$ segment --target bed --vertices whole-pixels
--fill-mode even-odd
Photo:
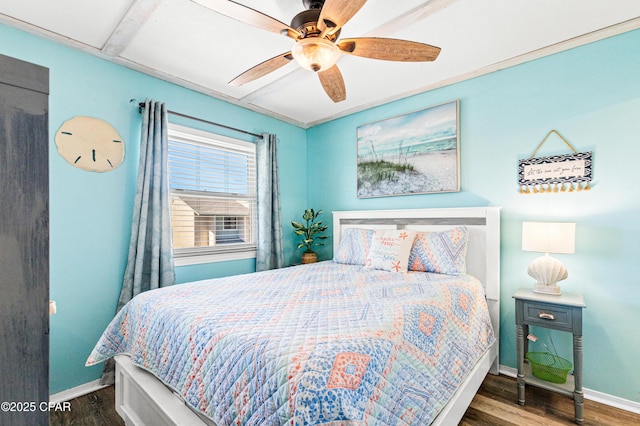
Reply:
[[[499,322],[499,207],[333,212],[334,260],[276,270],[178,285],[141,294],[124,307],[104,333],[89,358],[88,366],[116,356],[116,410],[129,425],[326,424],[457,424],[488,371],[497,374]],[[401,266],[394,255],[412,253]],[[455,251],[455,262],[441,260]],[[446,244],[433,249],[442,239]]]

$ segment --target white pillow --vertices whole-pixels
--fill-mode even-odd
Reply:
[[[366,261],[366,266],[370,268],[395,272],[407,272],[408,262],[409,255],[412,247],[416,232],[411,230],[376,230],[373,236],[370,249]]]

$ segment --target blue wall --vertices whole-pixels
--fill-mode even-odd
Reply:
[[[640,192],[637,188],[637,166],[640,152],[640,30],[602,41],[365,111],[309,129],[307,137],[309,205],[326,210],[447,207],[485,205],[502,206],[501,229],[501,364],[516,367],[513,293],[520,287],[532,287],[532,280],[526,273],[527,266],[538,254],[521,251],[521,222],[525,220],[563,220],[576,222],[576,254],[556,256],[569,268],[569,278],[561,283],[562,291],[584,293],[587,305],[584,315],[584,387],[640,403],[639,339],[635,338],[640,317]],[[457,193],[362,199],[356,198],[356,128],[364,124],[449,101],[460,99],[461,141],[461,191]],[[517,177],[518,160],[528,158],[550,129],[556,129],[580,151],[593,151],[594,189],[584,192],[525,195],[518,194]],[[538,155],[564,154],[569,150],[560,139],[552,135]],[[571,357],[571,338],[567,332],[552,335],[561,355]],[[537,328],[538,336],[548,341],[547,332]]]
[[[127,69],[46,40],[0,25],[0,53],[50,67],[51,298],[58,302],[59,313],[51,318],[51,393],[55,393],[99,378],[100,367],[84,368],[86,357],[113,315],[124,271],[137,166],[140,116],[129,100],[151,98],[166,101],[171,109],[256,132],[266,131],[278,134],[285,243],[285,255],[289,264],[299,257],[288,223],[308,207],[325,210],[328,223],[331,210],[502,205],[502,304],[501,363],[515,367],[514,309],[511,296],[520,286],[532,286],[525,268],[537,254],[520,251],[522,220],[574,220],[577,224],[576,254],[557,256],[568,266],[570,278],[560,284],[565,292],[584,292],[587,302],[584,321],[585,387],[640,402],[640,370],[637,365],[640,342],[634,338],[640,318],[640,242],[640,196],[633,171],[640,152],[640,31],[636,31],[323,124],[306,131],[264,116]],[[366,199],[356,199],[355,138],[357,126],[455,99],[461,100],[461,191],[457,193]],[[580,151],[594,151],[594,190],[586,192],[533,195],[520,195],[517,191],[517,160],[528,157],[550,129],[557,129]],[[110,174],[87,173],[70,167],[57,153],[52,136],[63,121],[75,115],[90,115],[110,122],[124,138],[127,150],[124,163]],[[178,267],[177,275],[180,282],[253,271],[256,262],[251,260]],[[567,153],[564,143],[551,137],[539,155]],[[562,355],[570,356],[570,338],[562,333],[553,336]],[[329,259],[332,252],[328,246],[320,256]],[[298,173],[306,160],[307,176]]]
[[[300,164],[306,157],[306,134],[305,130],[128,69],[43,39],[0,25],[0,53],[50,68],[50,219],[51,223],[50,244],[51,265],[50,282],[50,297],[57,302],[58,313],[51,317],[50,350],[50,381],[51,393],[63,391],[99,378],[102,366],[83,367],[87,357],[103,330],[114,315],[126,261],[137,170],[141,118],[135,105],[128,102],[133,98],[143,102],[146,97],[167,102],[169,109],[258,133],[267,132],[278,134],[283,219],[286,223],[300,215],[306,206],[306,177],[299,174]],[[118,169],[104,174],[87,172],[71,167],[57,152],[53,136],[63,122],[75,115],[85,115],[100,118],[112,124],[125,140],[125,161]],[[177,280],[181,282],[255,271],[255,259],[177,268]],[[285,256],[290,264],[296,257],[293,234],[285,232]]]

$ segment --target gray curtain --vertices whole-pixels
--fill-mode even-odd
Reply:
[[[175,284],[175,274],[173,257],[170,212],[168,169],[168,126],[167,109],[164,103],[146,100],[143,115],[139,166],[128,259],[124,277],[122,291],[119,299],[118,310],[136,295],[145,291]]]
[[[137,294],[145,291],[175,284],[175,275],[172,246],[168,174],[168,150],[167,109],[164,103],[146,100],[143,115],[139,165],[128,259],[117,309],[118,311]],[[114,362],[111,358],[105,365],[102,380],[102,384],[112,384],[114,380]]]
[[[257,208],[258,223],[257,230],[257,245],[256,270],[259,271],[280,268],[284,265],[279,183],[277,157],[277,140],[276,135],[264,133],[262,139],[257,140],[256,152],[258,189]]]

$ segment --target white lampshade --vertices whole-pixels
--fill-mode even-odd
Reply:
[[[532,261],[527,270],[528,274],[537,281],[534,287],[534,292],[557,295],[561,294],[560,288],[556,283],[568,277],[568,272],[565,266],[558,260],[550,256],[549,253],[570,254],[575,252],[575,223],[539,222],[523,222],[522,235],[522,250],[546,253],[545,255]]]
[[[570,254],[575,253],[575,223],[541,222],[523,222],[522,235],[522,250],[546,253]]]

